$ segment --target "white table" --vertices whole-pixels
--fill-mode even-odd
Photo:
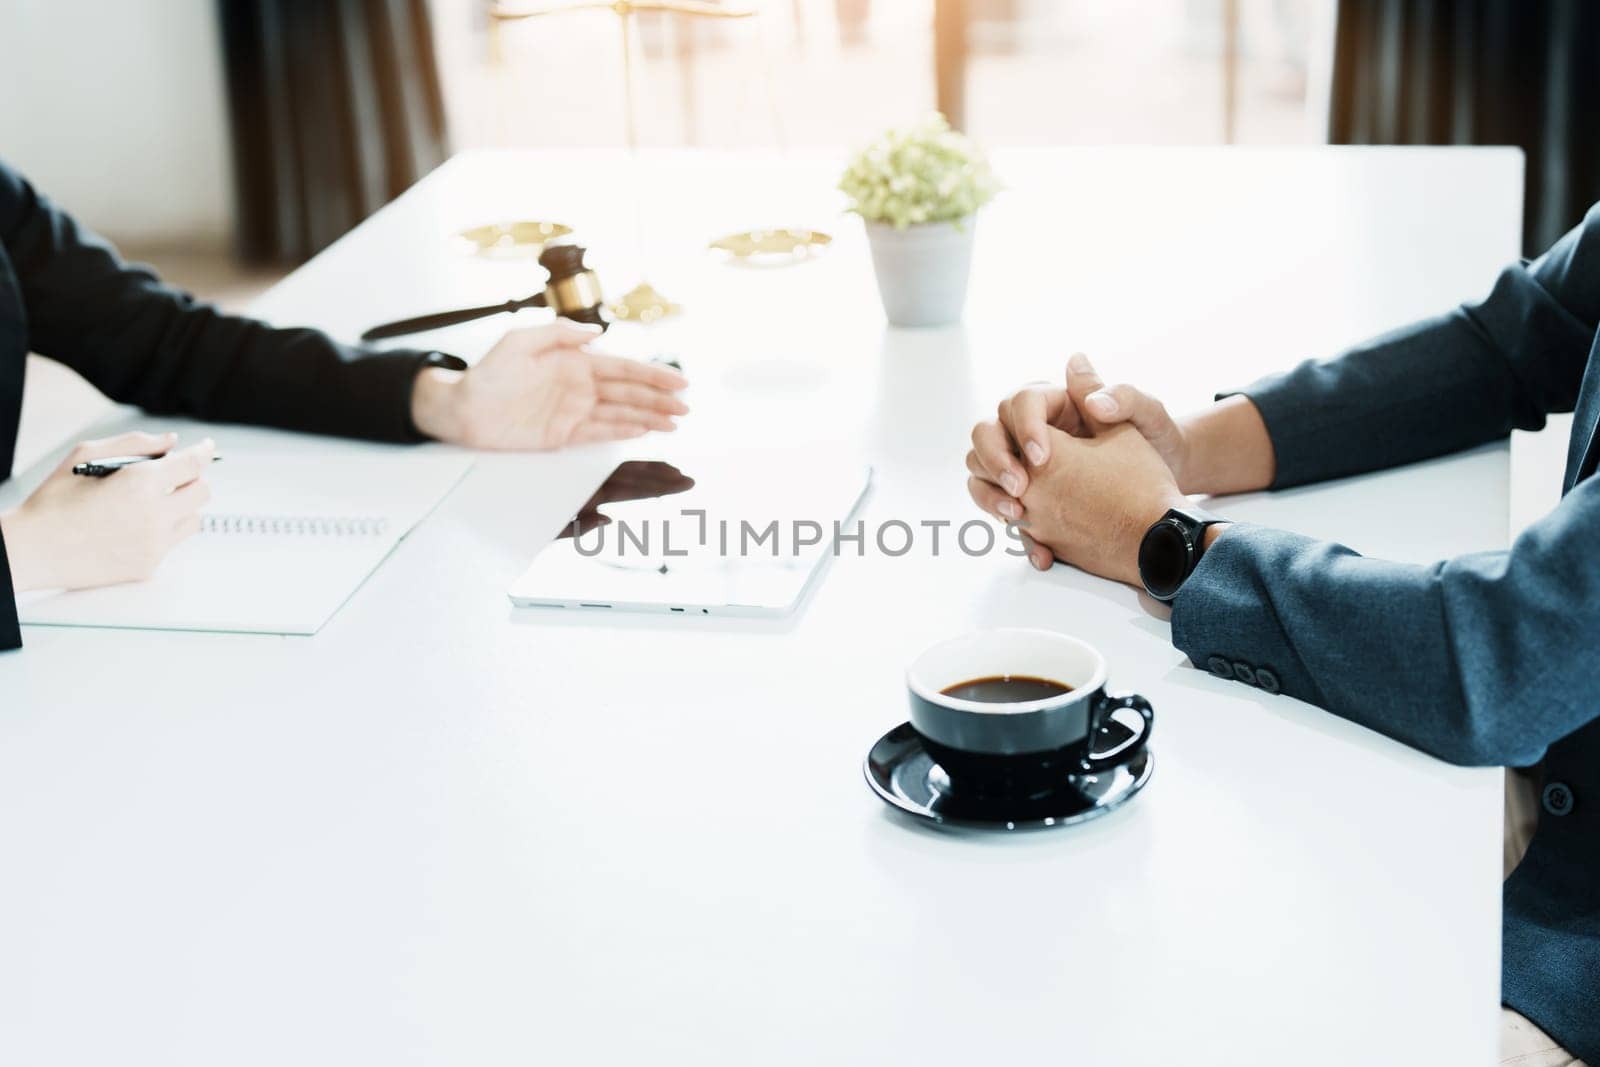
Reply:
[[[1491,1064],[1498,1002],[1500,772],[1454,768],[1302,704],[1190,669],[1148,600],[1062,567],[1040,576],[1010,557],[841,558],[805,610],[787,623],[514,612],[504,588],[607,470],[613,454],[595,449],[552,456],[487,457],[315,639],[30,629],[24,652],[0,658],[0,1060],[31,1064],[747,1064],[1043,1062],[1117,1064]],[[1518,248],[1521,157],[1501,150],[1115,150],[1000,153],[1010,191],[983,217],[966,327],[918,334],[883,329],[858,223],[837,213],[833,161],[707,154],[649,157],[652,277],[690,310],[658,335],[683,356],[695,383],[684,437],[711,447],[831,440],[861,451],[879,472],[866,521],[970,518],[961,463],[969,424],[1018,381],[1057,374],[1070,349],[1092,352],[1107,375],[1151,384],[1177,405],[1482,292]],[[1138,801],[1093,825],[1025,836],[954,835],[907,824],[868,792],[858,768],[869,743],[904,717],[901,669],[921,646],[971,626],[1043,625],[1089,636],[1110,656],[1113,686],[1144,692],[1157,707],[1155,779]],[[273,291],[259,312],[352,335],[381,318],[531,292],[538,270],[450,255],[454,228],[507,215],[574,222],[613,291],[634,280],[630,171],[617,155],[460,156]],[[1499,447],[1339,485],[1222,502],[1220,509],[1416,561],[1505,543],[1506,451]],[[821,262],[785,271],[731,270],[700,252],[706,238],[760,223],[819,224],[840,238]],[[423,339],[474,356],[509,320]]]

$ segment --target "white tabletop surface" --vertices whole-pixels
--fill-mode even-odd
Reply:
[[[1164,615],[1133,592],[1061,567],[1044,576],[1005,556],[845,556],[793,620],[588,617],[510,609],[504,590],[606,471],[617,452],[594,448],[560,455],[487,457],[315,638],[28,629],[24,651],[0,657],[0,1061],[22,1064],[801,1064],[842,1063],[1491,1064],[1498,1004],[1500,772],[1454,768],[1303,704],[1212,678],[1172,648]],[[683,445],[716,449],[833,443],[877,467],[866,522],[970,519],[961,461],[970,424],[1017,382],[1056,375],[1073,348],[1184,408],[1222,388],[1485,292],[1519,244],[1521,156],[1498,150],[1110,150],[998,153],[1008,192],[982,216],[966,326],[939,332],[885,330],[858,220],[840,214],[832,160],[703,154],[649,156],[636,173],[622,156],[529,154],[459,156],[265,297],[260,314],[352,336],[382,318],[533,292],[538,268],[463,258],[448,242],[455,228],[507,216],[573,223],[613,293],[638,276],[631,183],[646,180],[648,270],[688,313],[644,340],[621,328],[610,344],[679,352],[693,381]],[[1054,627],[1095,641],[1110,659],[1112,686],[1144,693],[1156,705],[1155,778],[1135,803],[1091,825],[1023,836],[958,835],[908,824],[866,790],[859,765],[871,741],[904,718],[902,667],[925,644],[977,625]],[[1416,562],[1506,543],[1504,446],[1337,485],[1219,502],[1219,510]],[[701,251],[710,237],[759,224],[817,225],[839,238],[821,261],[787,270],[734,270]],[[475,357],[512,319],[421,339]]]

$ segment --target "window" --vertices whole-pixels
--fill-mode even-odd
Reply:
[[[939,105],[970,133],[989,144],[1312,142],[1322,138],[1319,84],[1332,7],[1316,0],[757,0],[753,19],[715,20],[642,12],[632,16],[636,116],[640,144],[722,147],[847,146]],[[492,19],[485,0],[435,0],[440,48],[457,147],[616,146],[626,143],[621,20],[607,8],[569,11],[514,22]]]

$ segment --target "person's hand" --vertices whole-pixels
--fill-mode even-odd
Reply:
[[[1184,494],[1224,494],[1264,489],[1273,483],[1276,471],[1276,451],[1255,402],[1242,395],[1231,396],[1187,417],[1173,418],[1159,400],[1130,384],[1106,385],[1085,355],[1075,354],[1069,359],[1065,387],[1038,385],[1019,390],[1000,404],[996,419],[981,422],[973,429],[969,471],[1012,499],[999,513],[1012,522],[1025,517],[1022,499],[1029,486],[1033,468],[1048,461],[1051,453],[1051,428],[1079,438],[1091,436],[1094,426],[1130,425],[1144,436],[1168,467]]]
[[[431,367],[418,376],[412,399],[413,422],[422,433],[438,440],[483,449],[547,450],[574,444],[635,438],[652,430],[669,431],[675,428],[674,417],[689,410],[676,394],[688,385],[682,375],[669,367],[585,351],[584,345],[600,336],[597,328],[560,320],[545,326],[510,331],[477,365],[465,372]]]
[[[1184,486],[1192,449],[1184,426],[1172,418],[1160,401],[1128,384],[1107,387],[1086,356],[1078,352],[1068,359],[1065,387],[1037,384],[1024,387],[1000,402],[996,419],[978,423],[972,432],[973,453],[978,468],[973,471],[1018,502],[1028,489],[1031,468],[1047,463],[1051,452],[1051,428],[1076,437],[1090,436],[1090,422],[1106,425],[1128,422],[1143,434],[1168,465],[1179,485]],[[1021,518],[1021,508],[1006,518]]]
[[[1145,532],[1171,508],[1187,503],[1162,455],[1132,426],[1096,424],[1091,420],[1084,427],[1092,436],[1076,437],[1053,427],[1045,430],[1049,459],[1034,468],[1032,478],[1020,501],[1027,515],[1023,525],[1032,564],[1043,571],[1058,559],[1100,576],[1139,586],[1138,549]],[[1000,506],[1011,499],[998,493],[993,485],[975,475],[969,478],[969,491],[980,508],[1006,518]]]
[[[148,579],[174,546],[200,529],[200,510],[211,497],[202,475],[216,452],[211,438],[175,451],[176,435],[130,433],[78,445],[19,508],[0,516],[0,533],[4,537],[15,589],[84,588]],[[74,464],[121,455],[164,453],[161,459],[130,466],[103,478],[76,476],[70,472]]]

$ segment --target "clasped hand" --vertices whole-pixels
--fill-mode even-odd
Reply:
[[[996,418],[978,423],[972,431],[972,448],[967,457],[969,495],[982,510],[1022,528],[1032,564],[1043,571],[1058,559],[1100,576],[1138,585],[1137,551],[1144,532],[1170,508],[1185,504],[1184,485],[1191,459],[1188,435],[1159,402],[1129,386],[1106,387],[1086,356],[1071,356],[1065,387],[1026,387],[1000,403]]]

